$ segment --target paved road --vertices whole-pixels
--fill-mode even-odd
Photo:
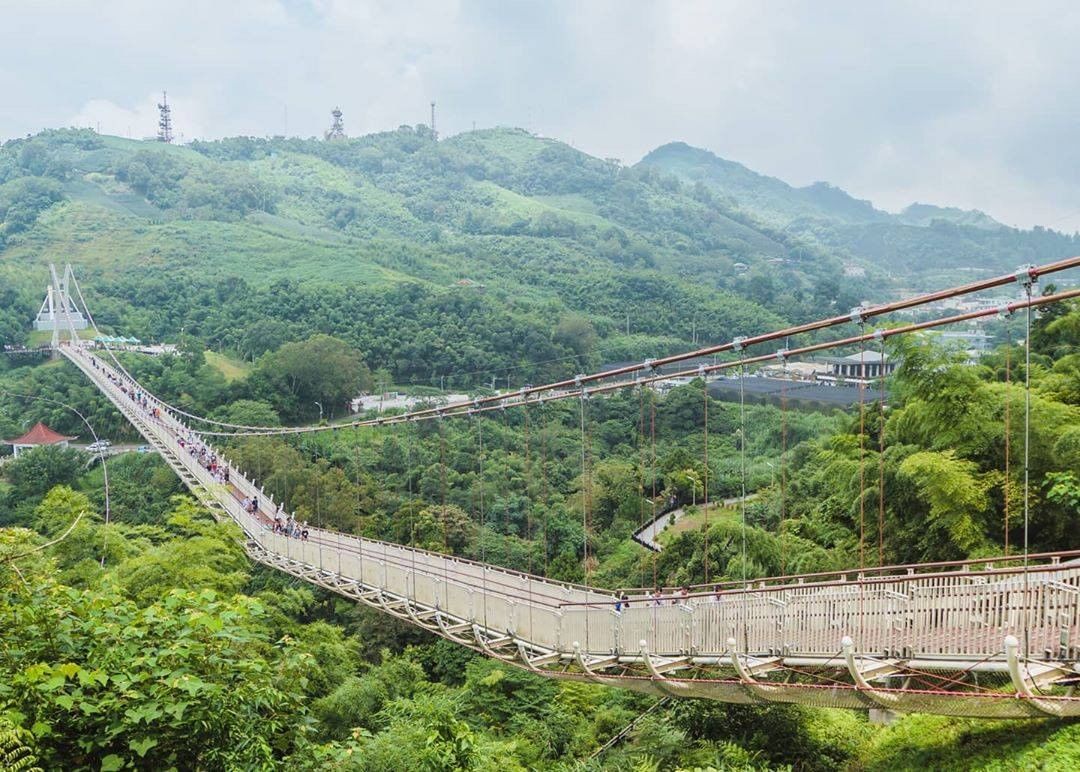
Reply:
[[[644,546],[657,552],[661,552],[663,548],[657,539],[667,526],[673,524],[684,515],[684,508],[680,507],[659,516],[654,520],[633,534],[633,538]],[[710,509],[717,506],[729,507],[739,503],[743,497],[730,497],[722,500],[718,506],[716,502],[710,502]],[[758,493],[750,493],[744,498],[749,501],[757,497]]]

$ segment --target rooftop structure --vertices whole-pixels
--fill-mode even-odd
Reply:
[[[70,440],[75,438],[59,434],[41,422],[38,422],[28,431],[20,437],[3,441],[4,444],[12,445],[14,449],[14,454],[17,458],[22,451],[45,445],[58,445],[62,447],[67,447]]]
[[[829,365],[829,372],[817,376],[819,380],[828,381],[844,380],[850,382],[867,382],[893,373],[899,364],[880,352],[870,350],[843,357],[827,357],[822,360]]]

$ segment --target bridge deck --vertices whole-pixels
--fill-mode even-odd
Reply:
[[[748,703],[776,701],[855,708],[871,707],[993,717],[1080,715],[1080,699],[1035,694],[1051,683],[1076,679],[1080,637],[1080,565],[1053,560],[1029,568],[961,569],[919,574],[884,575],[857,581],[794,581],[789,584],[739,587],[681,598],[632,597],[629,607],[616,612],[612,592],[547,579],[459,558],[316,528],[303,540],[273,532],[268,516],[246,512],[239,501],[252,496],[268,501],[258,486],[233,469],[229,486],[220,483],[177,443],[181,437],[198,436],[144,390],[156,417],[124,392],[142,388],[80,346],[62,345],[60,351],[86,374],[161,454],[200,500],[241,527],[249,554],[256,560],[371,605],[479,651],[549,675],[588,680],[668,695],[699,696]],[[971,685],[967,672],[1007,673],[1011,689],[994,691]],[[959,677],[935,680],[931,688],[911,684],[928,672],[961,673]],[[807,671],[840,673],[826,685],[807,682]]]

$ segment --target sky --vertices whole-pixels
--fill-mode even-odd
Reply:
[[[240,135],[322,135],[334,106],[342,108],[347,134],[356,135],[428,121],[434,99],[440,136],[503,124],[567,141],[585,152],[633,163],[664,142],[684,141],[799,186],[825,180],[893,212],[914,201],[978,209],[1010,225],[1080,231],[1080,3],[1059,0],[919,2],[736,0],[536,0],[229,0],[158,3],[137,0],[0,0],[0,140],[52,127],[79,125],[122,136],[147,137],[156,132],[157,103],[167,88],[177,134],[184,140]]]

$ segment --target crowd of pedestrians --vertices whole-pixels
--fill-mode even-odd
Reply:
[[[278,516],[274,518],[273,532],[282,534],[288,537],[307,540],[309,536],[309,530],[307,520],[299,524],[291,513],[286,519],[281,515],[285,514],[279,509]]]
[[[91,366],[100,372],[151,419],[164,427],[173,435],[180,450],[185,452],[210,474],[217,483],[230,485],[232,475],[230,465],[203,443],[197,434],[178,425],[174,426],[163,422],[160,408],[152,402],[150,395],[139,388],[136,383],[100,363],[96,357],[88,356]],[[288,537],[307,540],[310,532],[307,521],[298,523],[293,515],[285,513],[281,505],[273,518],[260,510],[260,503],[257,495],[242,498],[240,503],[245,512],[255,516],[274,532]]]

